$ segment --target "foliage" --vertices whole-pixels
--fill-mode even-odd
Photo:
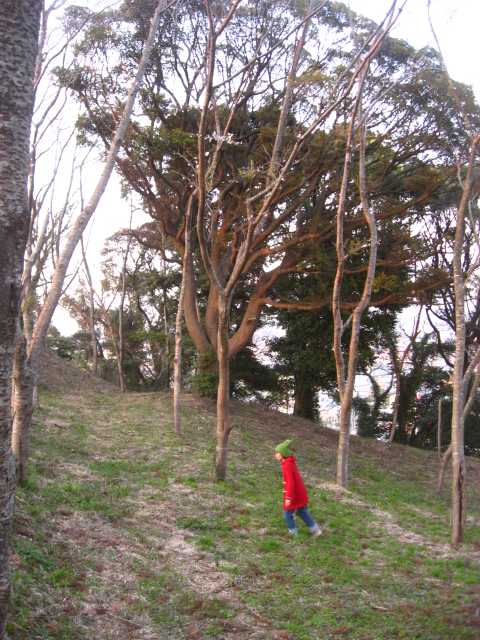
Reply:
[[[231,393],[232,397],[240,399],[247,399],[269,405],[275,404],[277,400],[278,395],[281,391],[281,386],[277,374],[271,366],[261,360],[259,356],[256,352],[255,345],[251,343],[238,354],[235,357],[231,362],[230,371]]]
[[[422,220],[459,193],[450,169],[466,143],[464,125],[443,75],[438,55],[430,48],[420,54],[403,41],[388,38],[372,65],[365,89],[365,103],[371,102],[367,151],[367,191],[379,218],[379,257],[373,304],[407,304],[419,293],[420,281],[413,282],[411,264],[425,256],[426,248],[418,232]],[[277,90],[292,54],[290,30],[301,14],[301,4],[263,2],[240,7],[218,44],[215,106],[207,113],[206,158],[210,165],[206,226],[213,262],[222,282],[229,278],[246,220],[246,199],[263,190],[268,180],[265,170],[271,157],[284,92]],[[165,14],[139,103],[143,116],[131,124],[118,165],[124,181],[140,196],[153,219],[147,234],[151,249],[161,250],[166,236],[177,256],[183,255],[183,223],[186,204],[196,185],[197,144],[203,78],[197,73],[198,60],[203,60],[208,32],[204,6],[189,1]],[[314,273],[330,282],[335,258],[332,239],[338,193],[343,167],[346,117],[352,101],[348,97],[339,104],[330,123],[313,132],[285,178],[253,243],[251,256],[237,286],[231,310],[232,357],[248,344],[264,304],[281,302],[299,310],[306,301],[314,308],[327,307],[331,294],[327,286],[320,295],[305,288],[302,296],[290,296],[282,282]],[[105,145],[111,137],[118,108],[144,42],[145,5],[137,1],[97,16],[80,44],[75,68],[59,70],[59,83],[70,88],[87,108],[78,123],[82,143]],[[363,41],[377,26],[338,3],[330,3],[312,19],[280,151],[280,162],[284,162],[299,136],[306,131],[319,104],[330,104],[339,77],[348,84],[353,51],[350,28],[354,24],[358,41]],[[216,345],[216,308],[213,296],[209,296],[194,236],[192,257],[196,291],[186,302],[187,325],[200,353]],[[356,299],[361,288],[366,237],[355,181],[349,186],[346,228],[349,257],[347,274],[355,284],[347,291],[345,306]],[[461,104],[473,122],[480,122],[480,112],[468,87],[455,84]],[[229,121],[218,155],[219,133]],[[244,64],[249,82],[236,70]],[[358,158],[353,157],[352,176],[357,174]],[[108,102],[115,88],[115,103]],[[260,45],[262,56],[254,57]]]
[[[46,346],[56,353],[57,356],[70,361],[73,360],[79,346],[79,342],[76,336],[66,337],[62,336],[56,328],[52,326],[49,329],[46,341]]]
[[[216,368],[216,361],[215,356],[212,350],[208,350],[201,354],[198,354],[194,362],[195,373],[194,380],[194,390],[201,396],[213,399],[216,399],[218,384],[218,372]]]

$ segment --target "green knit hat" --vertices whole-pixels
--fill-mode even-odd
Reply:
[[[290,447],[292,441],[288,439],[287,440],[280,444],[275,448],[275,451],[279,453],[285,458],[289,457],[291,456]]]

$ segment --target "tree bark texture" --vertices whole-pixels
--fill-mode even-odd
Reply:
[[[0,4],[0,240],[0,638],[4,639],[11,581],[10,574],[10,558],[11,524],[14,506],[14,494],[16,479],[14,459],[11,446],[11,405],[13,356],[15,335],[15,326],[19,311],[23,259],[28,231],[28,213],[27,188],[29,157],[29,139],[34,99],[33,85],[38,39],[41,5],[41,0],[3,0]]]
[[[228,303],[223,297],[219,296],[218,347],[217,355],[219,380],[217,394],[217,441],[215,466],[216,478],[220,480],[225,480],[227,468],[228,448],[228,443],[229,435],[232,429],[230,422],[230,381],[228,331]]]
[[[15,419],[27,426],[28,430],[23,433],[24,437],[20,438],[20,433],[14,430],[12,436],[12,446],[17,458],[17,468],[18,478],[23,482],[27,479],[29,454],[30,428],[34,408],[33,401],[34,379],[32,372],[28,364],[27,349],[27,342],[25,334],[22,332],[18,323],[16,334],[13,368],[13,396],[12,409]]]
[[[127,128],[130,120],[137,94],[142,82],[162,12],[167,4],[166,0],[160,0],[153,17],[147,41],[138,68],[136,76],[129,90],[121,118],[112,140],[100,178],[89,201],[75,221],[57,261],[49,292],[37,320],[28,349],[28,366],[35,377],[41,351],[44,346],[47,332],[54,312],[62,294],[65,277],[73,253],[79,242],[86,227],[91,219],[106,188],[111,175]],[[31,424],[20,420],[21,416],[28,418],[28,411],[22,411],[15,415],[13,426],[15,447],[14,452],[19,458],[20,450],[28,450],[28,444],[23,444],[24,440],[29,438]],[[17,5],[21,7],[26,3],[22,1]],[[28,138],[27,140],[27,164],[28,162]],[[8,3],[9,7],[15,3]]]

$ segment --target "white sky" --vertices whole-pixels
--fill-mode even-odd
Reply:
[[[453,79],[472,86],[478,101],[480,101],[480,74],[478,60],[478,33],[480,22],[480,0],[431,0],[431,12],[433,24],[450,74]],[[106,238],[129,224],[130,208],[126,201],[119,198],[120,187],[118,178],[114,173],[98,207],[93,220],[84,236],[88,239],[88,256],[91,270],[98,273],[101,260],[100,252]],[[427,9],[427,0],[407,0],[406,6],[393,32],[394,36],[406,40],[418,49],[428,45],[435,46],[428,20]],[[349,0],[350,7],[355,11],[379,22],[391,4],[391,0]],[[55,313],[53,321],[63,335],[69,335],[77,330],[77,325],[60,307]],[[136,214],[132,225],[137,226],[148,218]],[[72,259],[71,274],[75,271],[76,266]],[[95,182],[93,179],[92,190]]]
[[[480,100],[480,75],[478,61],[479,27],[480,23],[480,0],[431,0],[431,17],[451,78],[464,83],[473,86],[477,99]],[[407,0],[407,4],[392,34],[396,37],[406,40],[417,49],[430,45],[436,48],[428,20],[427,0]],[[388,7],[392,5],[391,0],[348,0],[351,9],[378,22],[382,19]],[[398,0],[396,5],[401,5],[402,0]]]

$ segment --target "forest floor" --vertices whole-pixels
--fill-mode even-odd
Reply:
[[[174,437],[171,393],[120,394],[107,384],[93,382],[82,372],[50,356],[45,360],[41,377],[41,407],[35,414],[28,481],[17,488],[13,543],[13,594],[7,633],[9,640],[59,639],[124,640],[280,638],[287,639],[432,639],[480,638],[480,459],[467,459],[469,515],[465,545],[456,550],[451,548],[450,483],[440,498],[435,495],[438,454],[352,436],[348,492],[335,486],[337,433],[257,405],[233,402],[228,475],[225,483],[214,482],[215,404],[191,395],[183,395],[183,437]],[[282,517],[282,481],[280,465],[274,457],[274,446],[288,437],[292,439],[297,462],[310,494],[309,511],[325,531],[316,541],[300,521],[298,539],[290,538]]]

